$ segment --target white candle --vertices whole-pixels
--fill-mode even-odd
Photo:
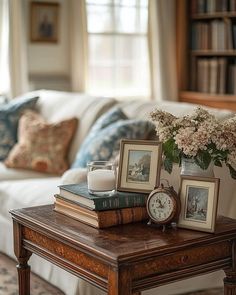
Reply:
[[[88,184],[88,188],[89,190],[98,191],[111,191],[115,189],[116,185],[115,175],[114,170],[100,169],[95,169],[97,170],[89,171],[87,176]]]

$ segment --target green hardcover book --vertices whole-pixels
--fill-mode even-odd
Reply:
[[[90,210],[95,210],[99,211],[120,208],[137,207],[137,206],[141,207],[146,205],[146,201],[148,196],[148,194],[124,192],[117,191],[114,195],[110,196],[96,196],[89,193],[88,190],[87,183],[79,183],[81,184],[76,184],[60,185],[59,187],[60,191],[59,195],[63,198],[73,202],[76,204],[92,209]]]

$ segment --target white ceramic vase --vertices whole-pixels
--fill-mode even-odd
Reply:
[[[180,174],[183,175],[197,176],[208,177],[214,177],[214,166],[213,162],[210,163],[207,169],[203,169],[195,163],[194,159],[188,158],[183,158],[181,164],[181,170]]]

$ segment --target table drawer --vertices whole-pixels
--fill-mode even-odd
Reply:
[[[175,253],[158,256],[154,257],[151,259],[135,264],[132,269],[133,278],[136,279],[145,277],[150,275],[157,274],[162,274],[166,272],[180,270],[184,268],[205,264],[218,260],[227,258],[231,257],[232,246],[230,241],[226,241],[224,242],[219,242],[219,243],[191,248],[184,250],[176,251]]]

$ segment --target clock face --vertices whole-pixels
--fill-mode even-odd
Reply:
[[[167,194],[163,192],[160,192],[153,194],[151,198],[149,200],[148,206],[149,212],[151,216],[154,220],[162,222],[168,219],[171,215],[173,213],[174,205],[172,198]]]

